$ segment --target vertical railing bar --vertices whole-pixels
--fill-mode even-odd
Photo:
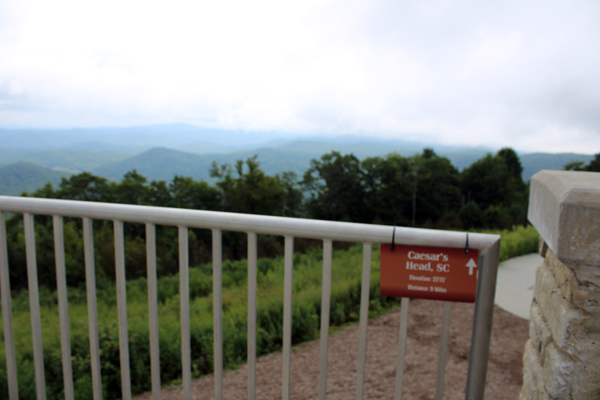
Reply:
[[[478,400],[484,397],[487,368],[491,337],[492,323],[499,257],[500,243],[499,237],[484,254],[480,254],[476,299],[469,361],[469,366],[465,400]]]
[[[88,218],[83,218],[84,253],[86,274],[86,287],[88,315],[91,367],[93,388],[93,400],[102,400],[102,389],[99,348],[99,335],[97,317],[96,286],[95,279],[94,244],[93,239],[93,228],[92,221]]]
[[[330,315],[331,281],[332,257],[332,240],[323,240],[323,259],[322,292],[321,315],[320,346],[319,387],[319,400],[323,400],[326,398],[327,380],[328,354],[329,323]]]
[[[53,216],[54,245],[55,251],[55,261],[57,281],[57,289],[60,326],[61,346],[63,373],[64,395],[66,400],[74,400],[72,367],[68,307],[64,244],[63,220],[61,216]]]
[[[440,347],[438,368],[438,372],[436,392],[435,400],[442,400],[443,396],[444,381],[447,359],[449,336],[449,329],[452,303],[449,301],[445,301],[443,305],[443,310],[442,329]]]
[[[178,228],[179,254],[180,299],[181,340],[182,364],[182,379],[183,393],[182,395],[184,400],[191,400],[191,355],[190,332],[189,275],[189,255],[188,232],[188,228],[180,225]]]
[[[405,352],[407,336],[408,314],[410,298],[403,297],[401,300],[401,310],[399,330],[399,340],[397,361],[396,370],[396,379],[394,400],[401,400],[403,383],[404,366]]]
[[[282,395],[283,400],[290,400],[290,383],[291,361],[291,347],[292,325],[292,306],[293,284],[293,264],[294,238],[291,236],[285,236],[284,257],[284,297],[283,330],[283,350]]]
[[[250,232],[248,235],[248,286],[248,342],[247,346],[248,360],[248,400],[255,400],[256,396],[256,345],[257,317],[256,313],[257,301],[257,233]]]
[[[223,339],[222,316],[222,241],[221,230],[215,229],[212,230],[213,258],[213,306],[214,364],[215,394],[215,400],[223,400]]]
[[[34,224],[33,215],[28,213],[23,213],[26,248],[27,270],[32,332],[35,370],[37,399],[41,400],[46,398],[45,376],[44,372],[43,351],[41,328],[41,322],[39,300],[35,238]]]
[[[155,236],[155,225],[147,222],[145,226],[146,234],[147,275],[148,297],[149,321],[150,348],[152,389],[152,396],[153,400],[161,400],[160,366],[159,339],[158,322],[157,285],[156,245]]]
[[[13,324],[11,300],[10,277],[9,272],[8,259],[7,240],[5,222],[5,213],[0,211],[0,284],[2,307],[3,324],[7,373],[9,399],[14,400],[18,399],[18,386]]]
[[[123,400],[131,400],[131,394],[130,370],[129,359],[128,332],[127,310],[126,287],[125,261],[124,244],[123,222],[114,220],[114,237],[115,257],[116,275],[117,297],[118,313],[119,335],[120,359],[121,374],[122,396]]]
[[[360,400],[363,398],[366,352],[369,303],[370,287],[371,256],[372,250],[372,245],[369,243],[363,243],[363,265],[362,272],[361,297],[359,331],[359,347],[357,365],[357,380],[355,398],[356,400]]]

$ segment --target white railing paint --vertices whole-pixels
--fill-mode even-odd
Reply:
[[[372,244],[390,243],[394,231],[395,243],[459,248],[465,245],[465,233],[361,224],[155,207],[0,196],[0,270],[4,336],[10,399],[16,399],[18,390],[14,346],[5,224],[5,212],[23,213],[24,220],[37,398],[45,400],[45,386],[34,233],[33,214],[53,215],[57,272],[65,394],[66,399],[72,398],[72,375],[70,371],[70,345],[68,339],[68,319],[62,231],[62,217],[83,218],[84,247],[90,335],[90,352],[94,400],[102,399],[99,351],[92,219],[113,220],[114,230],[122,394],[123,399],[131,399],[127,324],[126,287],[123,222],[146,224],[149,324],[153,399],[160,399],[160,367],[159,360],[155,225],[178,226],[179,248],[183,399],[191,399],[191,367],[189,289],[188,228],[212,229],[215,399],[223,399],[222,257],[221,231],[247,232],[248,239],[248,400],[256,398],[256,318],[257,234],[285,236],[284,265],[283,364],[282,399],[290,399],[293,267],[294,237],[323,240],[323,276],[318,399],[325,400],[327,388],[327,361],[331,280],[332,241],[363,242],[362,278],[357,369],[355,399],[362,399],[364,388]],[[469,246],[480,251],[480,265],[466,399],[483,399],[489,349],[499,247],[499,236],[473,233],[469,235]],[[402,299],[396,379],[395,400],[401,399],[409,299]],[[450,315],[450,302],[444,306],[436,398],[441,398],[447,352]]]
[[[53,223],[55,254],[55,259],[57,282],[57,290],[59,314],[61,339],[61,352],[63,368],[63,381],[65,397],[66,400],[74,400],[73,378],[72,374],[71,353],[69,319],[67,299],[67,289],[65,263],[63,222],[62,217],[54,216]]]
[[[43,353],[39,299],[37,268],[33,215],[30,213],[23,213],[26,250],[26,256],[28,279],[28,284],[30,307],[30,314],[32,330],[32,334],[34,358],[36,385],[36,392],[38,400],[46,399],[46,390],[43,357]]]
[[[179,252],[179,266],[180,288],[180,310],[182,354],[182,374],[183,400],[191,400],[191,355],[190,332],[189,290],[189,260],[188,237],[188,227],[178,226]]]
[[[114,221],[114,242],[115,256],[116,278],[117,300],[118,313],[119,335],[120,361],[121,374],[122,396],[123,400],[131,400],[131,387],[129,357],[128,326],[127,311],[126,288],[125,256],[124,243],[124,229],[122,221]]]
[[[213,256],[213,317],[214,365],[215,400],[223,400],[223,395],[222,377],[223,375],[223,351],[222,306],[222,237],[220,229],[213,229],[212,234]]]
[[[0,211],[0,285],[2,306],[3,324],[4,339],[5,345],[5,354],[7,366],[7,377],[9,388],[9,399],[17,399],[18,393],[16,358],[14,343],[14,334],[12,320],[11,294],[10,285],[8,263],[8,258],[7,241],[5,223],[5,214]]]
[[[86,273],[86,288],[88,315],[90,351],[93,391],[93,400],[102,400],[101,371],[99,344],[99,335],[97,317],[96,286],[95,279],[94,245],[93,240],[93,227],[92,220],[88,218],[83,218],[84,254]]]
[[[248,328],[248,342],[247,346],[248,370],[248,400],[256,400],[256,390],[255,386],[256,378],[256,334],[257,330],[256,326],[257,314],[256,310],[257,304],[257,237],[256,233],[248,233],[247,253],[248,265]]]
[[[332,259],[332,241],[328,240],[323,240],[323,255],[322,290],[321,313],[320,345],[319,388],[319,400],[323,400],[326,398],[327,376],[328,354],[329,323],[330,315],[331,281]]]
[[[401,298],[401,311],[399,329],[399,340],[397,360],[395,390],[394,400],[401,400],[401,396],[403,383],[404,367],[405,351],[406,347],[407,331],[408,322],[409,298]]]
[[[153,400],[161,400],[160,362],[159,349],[159,329],[158,320],[157,287],[156,243],[156,232],[155,225],[148,223],[145,225],[146,237],[147,271],[148,301],[149,319],[150,350],[151,354],[151,367],[152,389]]]

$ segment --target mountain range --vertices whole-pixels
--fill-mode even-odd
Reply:
[[[31,192],[49,182],[56,186],[62,177],[85,171],[114,180],[120,180],[126,172],[135,169],[149,180],[161,180],[170,181],[176,175],[211,181],[209,174],[212,163],[231,164],[257,155],[262,169],[271,175],[285,171],[295,171],[300,177],[310,166],[310,161],[333,150],[345,154],[352,153],[360,159],[373,156],[383,156],[392,152],[407,156],[419,153],[426,147],[432,147],[438,155],[447,157],[459,169],[463,169],[487,153],[496,153],[495,149],[476,147],[470,148],[434,145],[423,143],[352,136],[325,136],[285,140],[271,132],[249,132],[213,130],[180,124],[145,127],[56,130],[14,130],[0,129],[0,191],[1,195],[18,195],[24,191]],[[523,178],[527,181],[535,173],[542,169],[561,169],[567,163],[573,161],[589,162],[594,156],[584,154],[562,153],[529,153],[519,155],[523,168]]]

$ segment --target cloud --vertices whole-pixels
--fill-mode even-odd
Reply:
[[[2,2],[0,18],[0,124],[90,126],[182,121],[229,128],[277,130],[300,133],[361,133],[389,137],[430,138],[440,143],[503,146],[532,150],[592,152],[600,148],[600,79],[596,71],[600,68],[600,4],[595,1],[507,1],[494,5],[472,1],[306,1],[291,5],[277,1],[163,2],[109,0],[98,2],[28,0]]]

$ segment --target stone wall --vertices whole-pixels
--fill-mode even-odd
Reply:
[[[534,297],[531,307],[530,322],[530,338],[526,344],[524,355],[523,387],[518,400],[559,399],[600,400],[600,174],[562,171],[542,171],[532,177],[530,203],[528,218],[541,235],[540,251],[545,260],[537,270]]]

